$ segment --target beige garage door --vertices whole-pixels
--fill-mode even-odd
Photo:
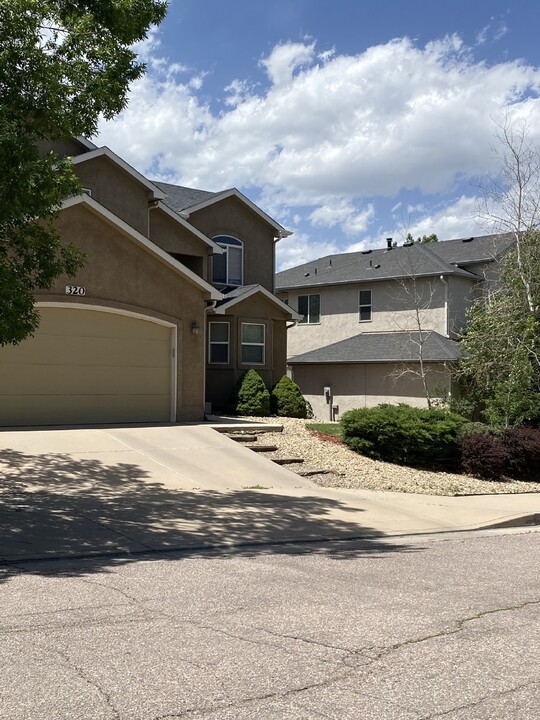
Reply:
[[[171,328],[147,320],[115,313],[84,309],[49,307],[40,309],[41,323],[36,335],[17,346],[0,348],[0,425],[33,425],[169,421],[171,409]]]

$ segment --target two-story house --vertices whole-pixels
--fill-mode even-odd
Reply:
[[[492,235],[426,244],[416,243],[395,247],[389,238],[386,248],[324,257],[276,274],[276,293],[303,317],[288,332],[288,362],[295,380],[319,419],[337,419],[342,412],[355,407],[369,407],[385,402],[404,402],[417,406],[425,406],[429,400],[444,397],[452,392],[452,364],[459,356],[459,345],[455,340],[465,325],[467,308],[480,293],[488,291],[491,283],[496,282],[498,259],[513,243],[512,235]]]
[[[16,346],[0,347],[0,426],[203,420],[205,409],[225,404],[238,377],[247,369],[256,368],[270,388],[286,371],[286,325],[298,315],[273,294],[275,243],[289,233],[235,188],[215,193],[149,181],[109,149],[80,138],[52,145],[60,157],[70,156],[84,192],[65,200],[55,223],[60,236],[86,253],[85,266],[73,277],[60,277],[51,288],[39,290],[35,298],[41,321],[35,335]]]

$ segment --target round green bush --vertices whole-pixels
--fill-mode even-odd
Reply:
[[[243,416],[268,416],[270,413],[270,394],[261,376],[254,370],[250,369],[241,376],[233,389],[230,401],[227,406],[228,412]]]
[[[284,417],[302,418],[306,418],[308,413],[306,402],[298,386],[292,379],[285,375],[278,382],[274,387],[271,394],[271,409],[274,414]]]
[[[423,467],[436,466],[451,469],[459,465],[459,438],[461,429],[466,420],[460,416],[442,409],[429,409],[417,408],[401,403],[396,405],[384,404],[371,408],[356,409],[344,413],[340,422],[343,440],[352,450],[376,459],[398,464]]]

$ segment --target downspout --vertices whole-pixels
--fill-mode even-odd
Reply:
[[[444,284],[445,288],[444,311],[444,318],[445,336],[449,338],[449,329],[448,310],[448,306],[449,288],[448,283],[442,274],[440,277],[441,282]]]

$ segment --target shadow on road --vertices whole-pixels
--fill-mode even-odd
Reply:
[[[29,560],[92,556],[81,565],[80,573],[107,571],[108,567],[141,559],[173,557],[172,550],[182,549],[173,558],[200,555],[205,548],[234,546],[234,554],[254,555],[262,553],[295,554],[306,552],[306,543],[318,541],[308,549],[337,559],[359,555],[413,550],[412,545],[402,546],[381,540],[384,534],[361,525],[358,514],[362,512],[334,500],[311,496],[294,497],[249,488],[224,492],[194,489],[190,491],[172,489],[148,480],[148,473],[135,464],[107,465],[96,459],[75,459],[69,455],[55,454],[29,455],[13,450],[1,450],[0,455],[0,560],[11,570]],[[362,543],[320,542],[354,537],[362,537]],[[32,572],[40,572],[40,563],[33,565]],[[78,574],[74,564],[69,572]],[[42,563],[44,573],[50,563]]]

